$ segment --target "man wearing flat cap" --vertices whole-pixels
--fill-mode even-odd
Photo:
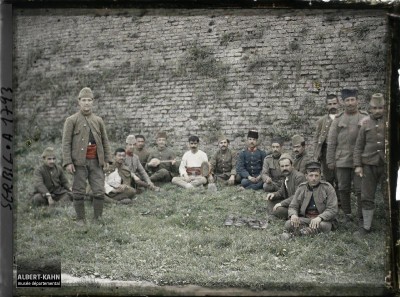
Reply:
[[[176,165],[176,157],[175,153],[166,146],[167,142],[167,133],[162,131],[156,134],[156,141],[157,147],[151,151],[150,151],[145,169],[149,172],[151,182],[171,182],[172,178],[174,177],[177,170]]]
[[[331,184],[325,181],[321,180],[321,166],[319,162],[313,161],[306,164],[306,177],[307,181],[299,185],[289,206],[288,214],[289,220],[286,221],[285,225],[285,229],[295,235],[311,235],[321,232],[326,233],[331,231],[333,226],[336,226],[336,218],[338,211],[337,199],[335,191]]]
[[[305,166],[311,159],[308,155],[306,151],[305,144],[305,140],[303,136],[295,134],[292,138],[292,147],[294,159],[294,161],[293,165],[296,170],[300,172],[305,173],[306,171],[306,166]]]
[[[345,222],[351,221],[351,187],[353,181],[354,192],[357,199],[357,216],[360,224],[362,224],[361,197],[361,178],[354,173],[353,153],[359,130],[361,126],[361,122],[368,114],[367,112],[358,110],[358,105],[359,101],[357,96],[358,92],[354,89],[342,89],[341,94],[345,111],[338,114],[332,123],[330,129],[328,136],[327,159],[328,168],[332,170],[336,169],[338,183],[339,197],[341,208],[345,215]]]
[[[141,163],[138,156],[134,152],[136,141],[136,137],[133,135],[128,135],[126,139],[126,145],[125,149],[126,153],[125,164],[129,169],[132,175],[136,188],[140,187],[149,188],[152,190],[158,191],[160,188],[156,187],[150,179],[147,173]]]
[[[220,182],[224,184],[230,185],[234,185],[235,180],[240,180],[240,177],[236,177],[236,168],[237,154],[229,149],[229,145],[230,141],[225,135],[219,135],[218,140],[219,150],[211,157],[210,162],[210,168],[209,183]]]
[[[386,161],[385,156],[385,131],[384,108],[384,98],[382,93],[377,93],[372,95],[369,105],[370,107],[370,116],[366,118],[361,122],[361,126],[354,149],[354,160],[355,172],[361,179],[361,204],[363,219],[363,223],[358,232],[361,236],[370,233],[375,207],[375,195],[379,181],[382,186],[386,179],[385,168]]]
[[[289,205],[298,186],[306,180],[304,174],[296,170],[293,165],[293,160],[290,154],[285,153],[281,155],[279,161],[280,169],[284,178],[280,188],[276,192],[268,193],[266,197],[267,203],[267,211],[269,215],[269,220],[274,220],[278,218],[283,219],[287,219],[288,213],[288,209]]]
[[[104,184],[104,171],[112,163],[112,159],[109,142],[103,120],[92,112],[94,98],[91,88],[85,87],[79,92],[78,101],[80,111],[67,118],[64,125],[62,142],[63,156],[63,165],[69,173],[74,175],[72,188],[74,200],[74,205],[77,217],[76,221],[78,225],[83,227],[85,223],[85,215],[84,198],[86,194],[86,186],[88,181],[93,193],[94,220],[102,224],[102,216],[105,193]]]
[[[258,190],[263,188],[263,182],[261,177],[263,162],[266,156],[266,152],[257,148],[258,136],[259,138],[258,132],[254,130],[249,130],[247,137],[247,148],[241,151],[239,154],[236,167],[237,172],[241,178],[241,189],[249,189]]]
[[[266,156],[263,162],[262,177],[263,183],[263,188],[267,193],[274,192],[278,191],[282,184],[282,181],[284,177],[280,169],[279,160],[282,153],[282,149],[283,141],[281,137],[274,137],[271,141],[271,151],[272,153]]]
[[[326,162],[327,148],[328,135],[330,127],[337,114],[338,114],[339,102],[337,95],[333,94],[328,94],[326,98],[326,109],[328,113],[317,120],[315,132],[313,140],[314,150],[313,158],[321,163],[322,174],[324,179],[336,188],[337,187],[336,172],[337,171],[329,169]]]
[[[69,182],[62,168],[56,164],[56,158],[54,150],[52,147],[48,147],[43,152],[41,156],[44,163],[34,171],[34,192],[32,198],[32,203],[36,206],[48,205],[53,206],[57,201],[64,202],[68,202],[72,201],[72,194]]]

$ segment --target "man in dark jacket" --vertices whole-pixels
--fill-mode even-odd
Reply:
[[[314,161],[306,164],[306,176],[307,182],[300,184],[289,206],[288,215],[289,219],[285,224],[285,229],[295,235],[309,235],[321,232],[327,233],[331,231],[332,227],[336,222],[336,218],[338,211],[336,192],[330,183],[321,180],[321,172],[320,163]]]
[[[247,138],[247,149],[242,150],[239,155],[237,162],[236,171],[240,175],[241,179],[241,189],[250,189],[257,190],[262,189],[263,185],[261,174],[263,163],[266,156],[266,152],[258,149],[257,147],[258,137],[258,132],[253,130],[249,130]]]
[[[42,154],[43,164],[34,171],[34,192],[32,198],[32,203],[37,206],[46,205],[52,206],[58,201],[68,202],[72,201],[72,194],[69,182],[62,168],[56,164],[56,159],[53,147],[47,147]]]
[[[74,174],[72,190],[73,192],[74,205],[77,217],[76,219],[77,225],[83,227],[85,224],[85,215],[84,198],[86,194],[87,180],[93,193],[93,198],[94,217],[95,221],[103,224],[102,217],[105,193],[104,186],[104,172],[112,162],[110,147],[103,119],[92,113],[94,98],[91,88],[85,87],[79,92],[78,101],[80,111],[67,118],[64,125],[62,141],[63,155],[63,165],[69,173]]]
[[[281,155],[280,160],[279,158],[280,169],[284,177],[284,181],[283,181],[279,190],[272,193],[268,193],[266,197],[267,201],[267,211],[269,215],[269,220],[273,220],[277,218],[283,219],[287,219],[288,213],[288,208],[290,203],[297,188],[301,183],[305,181],[305,177],[304,174],[294,169],[292,157],[287,153]]]
[[[354,159],[355,173],[362,178],[361,187],[361,203],[363,219],[363,226],[361,226],[357,234],[364,235],[370,232],[375,206],[375,194],[378,183],[386,181],[385,166],[386,162],[385,155],[385,132],[384,109],[384,99],[382,94],[378,93],[372,95],[370,102],[370,116],[361,122],[361,126],[354,150]]]

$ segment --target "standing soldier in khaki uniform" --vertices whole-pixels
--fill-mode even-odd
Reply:
[[[145,168],[149,155],[149,151],[145,148],[145,137],[142,135],[137,135],[135,136],[136,140],[136,144],[133,153],[137,155],[139,158],[141,165]]]
[[[350,221],[351,209],[351,184],[353,181],[354,190],[357,200],[358,215],[359,223],[362,223],[361,200],[361,178],[354,173],[353,154],[354,148],[360,127],[361,120],[367,116],[367,112],[358,110],[358,105],[357,90],[353,89],[343,89],[341,92],[343,102],[344,102],[345,111],[337,115],[331,126],[328,136],[327,159],[328,168],[332,170],[336,169],[338,182],[340,204],[345,216],[346,221]]]
[[[294,161],[293,165],[296,170],[304,174],[306,173],[306,164],[311,161],[311,159],[308,155],[305,149],[305,140],[302,136],[298,135],[294,135],[292,138],[292,148],[294,157]]]
[[[266,197],[267,203],[267,210],[269,215],[269,220],[274,220],[278,218],[287,219],[288,213],[288,208],[291,201],[295,193],[297,188],[300,184],[306,180],[304,174],[294,169],[292,157],[288,154],[282,154],[279,160],[280,167],[284,180],[279,190],[272,193],[268,193]]]
[[[134,152],[135,145],[136,143],[136,139],[134,135],[128,135],[126,141],[126,153],[125,164],[130,170],[135,183],[137,187],[149,188],[152,190],[158,191],[160,188],[156,187],[150,179],[147,173],[141,163],[138,156]]]
[[[280,137],[276,137],[271,140],[271,154],[266,156],[263,163],[262,175],[262,179],[264,183],[263,188],[267,193],[274,192],[278,191],[282,184],[282,181],[284,177],[281,172],[279,162],[282,152],[282,146],[283,142]]]
[[[328,135],[330,127],[338,112],[339,102],[337,96],[333,94],[328,94],[326,100],[326,106],[328,113],[320,118],[318,120],[316,124],[316,131],[314,137],[314,160],[319,161],[321,164],[322,173],[324,179],[336,188],[337,187],[336,172],[337,171],[329,169],[326,162],[327,146]]]
[[[32,199],[32,203],[37,206],[44,205],[52,206],[58,201],[67,202],[72,201],[72,194],[69,182],[62,168],[56,164],[56,159],[53,147],[48,147],[42,152],[43,165],[42,165],[34,171],[34,191]]]
[[[174,172],[178,171],[177,170],[176,165],[176,157],[175,153],[166,147],[167,139],[167,134],[164,132],[159,132],[156,137],[157,147],[149,153],[148,161],[145,168],[150,174],[150,180],[153,182],[170,182],[174,176]]]
[[[382,94],[378,93],[372,95],[370,102],[370,116],[362,121],[360,129],[354,150],[354,159],[355,173],[362,178],[361,187],[361,203],[363,218],[363,225],[358,232],[361,236],[370,232],[375,206],[375,193],[379,182],[385,181],[385,138],[384,105],[384,98]]]
[[[236,176],[236,168],[237,154],[229,149],[229,139],[223,135],[218,138],[219,146],[219,150],[211,157],[210,162],[210,174],[208,179],[209,183],[220,182],[229,185],[234,185],[235,181],[240,181],[240,177]]]
[[[101,218],[103,211],[103,206],[105,193],[104,184],[104,173],[103,169],[107,169],[110,162],[112,162],[109,143],[104,123],[101,118],[92,113],[94,97],[90,88],[85,87],[79,92],[78,103],[80,107],[80,111],[67,118],[64,125],[62,142],[63,154],[63,165],[69,173],[74,174],[72,190],[73,192],[74,205],[77,216],[77,224],[84,227],[85,221],[85,217],[84,198],[86,194],[86,182],[88,181],[93,193],[93,197],[94,219],[102,224]]]

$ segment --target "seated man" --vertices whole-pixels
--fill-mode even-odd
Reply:
[[[150,176],[150,180],[153,182],[170,182],[174,176],[174,172],[176,172],[176,157],[175,153],[166,147],[167,138],[167,134],[164,132],[159,132],[156,137],[157,147],[152,151],[149,154],[148,160],[145,169],[149,172]]]
[[[337,198],[335,190],[330,183],[321,180],[321,166],[319,162],[312,161],[306,164],[306,176],[307,182],[301,184],[298,188],[290,204],[288,213],[289,219],[285,224],[285,229],[295,235],[308,235],[315,234],[319,232],[330,232],[334,223],[336,223],[336,218],[338,211]]]
[[[282,152],[282,146],[283,142],[280,137],[276,137],[271,140],[271,147],[272,153],[264,159],[262,172],[263,188],[267,193],[274,192],[278,191],[281,186],[284,177],[281,172],[279,162]]]
[[[192,189],[203,185],[207,183],[207,177],[209,172],[208,159],[207,155],[202,151],[198,149],[199,139],[197,136],[189,136],[189,144],[190,150],[185,153],[182,158],[179,168],[180,177],[175,177],[172,179],[172,183],[184,188],[188,189]]]
[[[32,203],[37,206],[46,205],[54,205],[56,201],[70,202],[73,199],[72,192],[69,182],[62,168],[56,164],[56,159],[54,149],[51,147],[47,147],[43,152],[41,156],[43,160],[43,164],[34,171],[34,192],[32,198]]]
[[[133,151],[134,154],[138,156],[139,159],[142,166],[145,167],[146,164],[149,156],[149,151],[145,148],[146,142],[145,137],[142,135],[136,135],[135,138],[136,140],[135,145]]]
[[[136,193],[136,190],[132,187],[133,179],[130,171],[128,167],[124,165],[124,163],[126,156],[125,150],[122,148],[118,148],[114,154],[114,162],[109,168],[106,173],[105,180],[105,192],[108,197],[123,204],[130,204]],[[107,198],[108,202],[110,202]]]
[[[228,148],[230,141],[223,135],[218,138],[219,144],[219,149],[212,157],[210,161],[210,174],[208,179],[210,184],[216,181],[221,182],[228,185],[234,185],[235,179],[240,181],[240,176],[236,177],[236,168],[237,154]]]
[[[128,135],[126,142],[126,153],[125,164],[129,169],[131,173],[134,180],[136,187],[140,187],[149,188],[158,192],[159,188],[155,186],[152,182],[149,177],[139,160],[139,157],[133,153],[135,146],[136,140],[134,135]]]
[[[258,190],[263,188],[263,182],[261,178],[261,173],[264,159],[267,155],[265,151],[260,150],[257,148],[258,136],[258,132],[253,130],[249,130],[247,137],[247,148],[240,152],[237,162],[237,172],[241,178],[241,185],[240,189],[249,189]]]
[[[279,160],[280,168],[283,176],[285,177],[280,189],[273,193],[268,193],[266,197],[267,201],[267,211],[270,215],[268,219],[273,220],[277,218],[287,219],[288,213],[288,209],[289,205],[298,186],[306,180],[304,174],[299,172],[295,170],[293,164],[293,160],[290,155],[285,153],[286,154],[282,154]]]

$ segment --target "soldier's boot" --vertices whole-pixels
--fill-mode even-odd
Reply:
[[[82,231],[86,231],[84,230],[83,230],[85,226],[85,211],[84,200],[82,196],[82,199],[74,199],[73,204],[75,209],[76,215],[76,223],[78,227],[82,229]]]
[[[361,193],[357,193],[356,196],[357,200],[356,204],[357,202],[357,215],[358,219],[359,227],[362,227],[363,225],[363,213],[361,201]]]
[[[363,226],[360,227],[358,231],[354,232],[353,234],[357,236],[364,236],[370,233],[371,231],[371,227],[373,218],[374,210],[370,210],[362,209],[363,217]]]
[[[341,202],[341,208],[348,219],[351,214],[351,197],[350,192],[346,191],[339,191],[339,194]]]
[[[104,223],[102,218],[104,203],[104,197],[99,197],[95,196],[93,200],[94,219],[95,222],[100,224],[103,225]]]

